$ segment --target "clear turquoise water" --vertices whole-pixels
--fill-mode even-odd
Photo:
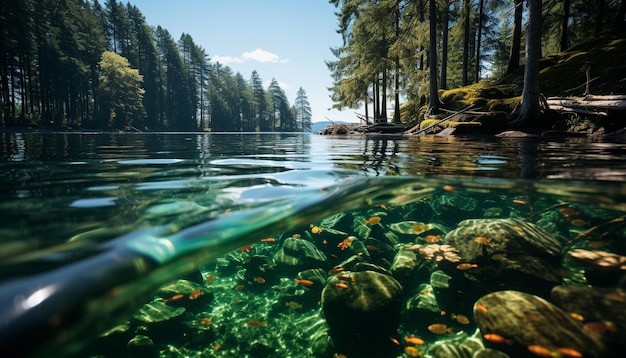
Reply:
[[[618,217],[626,212],[626,147],[621,143],[583,139],[522,139],[423,137],[410,138],[385,136],[327,137],[310,134],[100,134],[0,133],[0,289],[2,346],[23,339],[38,354],[125,355],[127,347],[92,348],[88,339],[131,317],[143,304],[154,301],[156,289],[179,278],[215,272],[215,261],[264,238],[304,232],[331,215],[349,211],[366,218],[385,209],[400,208],[403,214],[389,214],[389,220],[405,221],[412,205],[425,201],[434,201],[453,190],[455,195],[485,204],[471,215],[450,214],[445,224],[453,227],[459,220],[496,214],[502,217],[526,217],[564,202],[582,207],[600,221]],[[310,356],[310,338],[289,333],[297,323],[310,328],[319,326],[319,306],[289,309],[274,317],[266,310],[281,298],[270,292],[295,289],[287,276],[279,278],[274,291],[233,292],[238,280],[234,272],[205,285],[215,297],[211,304],[187,320],[188,334],[209,331],[202,344],[188,344],[176,334],[151,337],[161,356],[253,356],[249,342],[263,341],[269,356]],[[274,327],[243,332],[241,327],[250,319],[273,320]],[[557,232],[567,242],[588,228],[572,225]],[[207,315],[213,318],[210,328],[196,322]],[[223,313],[234,302],[244,302],[238,310]],[[411,219],[426,223],[433,218],[414,214]],[[403,325],[404,332],[418,328]]]

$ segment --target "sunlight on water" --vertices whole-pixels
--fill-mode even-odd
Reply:
[[[626,155],[623,144],[575,140],[544,140],[364,137],[332,138],[306,134],[183,134],[167,135],[1,134],[0,226],[0,295],[2,326],[2,344],[26,342],[50,355],[76,351],[79,356],[133,354],[133,338],[148,336],[161,356],[226,356],[251,354],[249,340],[258,341],[265,356],[362,356],[359,345],[381,357],[399,357],[411,350],[403,338],[415,336],[427,341],[418,349],[432,352],[445,342],[458,345],[472,342],[514,354],[475,334],[483,321],[471,307],[489,293],[509,289],[547,297],[552,286],[604,285],[585,264],[618,265],[626,250],[623,239],[626,210]],[[383,312],[395,325],[382,338],[375,335],[363,343],[346,332],[338,321],[361,322],[358,315],[334,319],[356,307],[332,308],[333,297],[361,288],[358,278],[375,270],[394,279],[403,290],[398,302]],[[612,349],[616,342],[607,340],[600,343],[577,343],[576,350]],[[553,344],[548,341],[528,342],[498,327],[516,346]],[[525,244],[515,248],[504,239],[518,236]],[[578,307],[574,313],[590,316],[600,313]],[[14,305],[16,297],[27,297],[31,305]],[[117,324],[123,324],[99,339],[91,339]],[[608,295],[618,305],[624,294]],[[40,333],[38,342],[28,333],[37,328]],[[372,334],[362,322],[360,335]],[[66,312],[84,312],[79,319]],[[51,314],[55,320],[41,320]]]

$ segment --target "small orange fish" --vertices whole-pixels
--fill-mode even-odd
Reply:
[[[387,206],[385,204],[381,204],[377,206],[380,207],[384,209],[385,210],[389,210]]]
[[[407,344],[416,345],[424,345],[425,343],[425,341],[423,339],[416,337],[413,335],[405,337],[405,341]]]
[[[584,317],[580,314],[575,312],[571,312],[573,313],[570,313],[570,317],[571,317],[576,320],[581,321],[581,322],[584,321]]]
[[[458,323],[463,324],[465,325],[470,323],[470,322],[469,318],[463,315],[459,314],[454,314],[453,312],[452,317],[452,319],[456,320]]]
[[[580,227],[582,226],[586,226],[590,224],[591,223],[587,221],[582,219],[574,219],[570,221],[570,225],[571,224],[574,226]]]
[[[341,283],[336,283],[335,286],[339,288],[346,289],[348,288],[348,285],[346,283],[340,282]]]
[[[374,225],[380,223],[382,219],[380,216],[373,216],[368,219],[363,221],[364,224],[369,225]]]
[[[342,273],[338,275],[337,274],[337,278],[341,280],[352,282],[355,282],[355,278],[351,275],[348,273]]]
[[[580,212],[572,208],[566,207],[559,209],[559,212],[563,217],[568,218],[572,216],[576,216],[580,214]]]
[[[294,282],[297,282],[295,283],[300,284],[306,286],[311,286],[315,283],[313,281],[304,279],[295,279],[294,277]]]
[[[247,253],[253,250],[253,246],[251,245],[244,245],[246,246],[239,247],[237,250],[241,252],[245,252]]]
[[[615,325],[611,322],[606,321],[608,322],[590,322],[583,325],[583,329],[588,332],[601,333],[603,333],[607,331],[612,331],[615,329]]]
[[[482,245],[486,245],[490,244],[491,240],[490,238],[486,238],[486,237],[479,236],[474,239],[475,242]]]
[[[347,358],[347,356],[343,354],[339,353],[334,353],[333,358]]]
[[[244,285],[239,285],[235,287],[234,290],[239,291],[243,290],[245,287]]]
[[[413,346],[406,346],[404,350],[405,354],[411,357],[418,357],[422,355],[422,353],[420,350]]]
[[[214,350],[216,350],[216,351],[221,349],[222,346],[221,343],[216,343],[214,346]]]
[[[441,237],[441,235],[427,235],[424,239],[426,242],[431,243],[436,243],[440,241]]]
[[[587,246],[590,248],[599,248],[603,247],[608,246],[608,243],[603,241],[590,241]]]
[[[255,283],[262,284],[266,282],[266,279],[262,277],[254,277],[253,280]]]
[[[352,237],[348,237],[338,244],[337,247],[338,247],[342,250],[344,250],[350,247],[352,243],[353,238]]]
[[[478,265],[474,263],[461,263],[456,266],[456,269],[461,270],[466,270],[479,267],[478,266]]]
[[[165,299],[164,298],[164,302],[169,302],[179,300],[185,297],[181,294],[176,294],[169,298]]]
[[[404,247],[404,250],[409,251],[416,251],[420,249],[423,245],[419,244],[415,244],[410,246]]]
[[[454,192],[455,190],[454,186],[450,185],[445,185],[443,188],[443,190],[450,192]]]
[[[412,226],[413,231],[418,232],[425,231],[430,229],[429,225],[421,224],[416,224]]]
[[[260,242],[267,243],[275,243],[276,241],[276,239],[274,238],[265,238],[260,240],[262,241]]]
[[[390,337],[390,341],[395,344],[398,345],[400,345],[400,342],[398,341],[399,340],[393,337]]]
[[[369,244],[365,246],[368,251],[371,252],[379,252],[381,251],[380,248],[375,245]]]
[[[246,326],[251,327],[259,327],[264,326],[268,323],[265,321],[254,320],[250,320],[246,322]]]
[[[296,233],[291,236],[291,237],[295,239],[297,239],[301,238],[301,235],[297,233]]]
[[[557,351],[563,355],[563,356],[571,358],[582,358],[583,356],[584,355],[580,352],[572,348],[569,348],[563,347],[561,348],[557,348]]]
[[[194,300],[198,298],[203,294],[202,290],[198,289],[196,289],[192,291],[189,296],[188,295],[189,300]]]
[[[487,334],[483,335],[483,339],[490,342],[500,344],[512,344],[512,341],[502,336],[497,334],[491,333],[492,334]]]
[[[341,267],[337,267],[335,268],[334,268],[328,271],[329,276],[330,275],[339,273],[345,271],[345,268]]]
[[[488,312],[487,308],[483,305],[478,303],[474,305],[476,309],[484,314],[487,314]]]
[[[207,317],[205,318],[203,318],[200,322],[201,325],[209,325],[211,323],[212,319],[213,318]]]
[[[209,283],[213,282],[216,276],[216,274],[214,271],[213,273],[207,276],[206,278],[206,282]]]
[[[453,328],[448,326],[444,324],[440,324],[436,323],[437,324],[432,324],[428,326],[428,330],[433,333],[435,334],[439,334],[439,335],[448,333],[451,334],[453,333]]]
[[[513,203],[521,205],[525,205],[529,204],[525,201],[520,199],[516,199],[512,200]]]
[[[626,296],[617,292],[608,292],[602,295],[606,299],[613,301],[622,303],[626,302]]]
[[[537,345],[529,345],[527,348],[529,351],[537,356],[544,357],[554,357],[554,352],[547,348],[543,346]]]
[[[294,301],[288,301],[290,302],[286,302],[286,306],[292,309],[300,309],[302,308],[302,304],[299,303]]]

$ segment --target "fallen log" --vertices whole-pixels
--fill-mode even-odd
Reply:
[[[626,110],[626,95],[587,95],[583,97],[551,97],[546,100],[549,109],[552,110],[563,113],[576,113],[586,115],[608,116],[610,111],[621,111]]]
[[[427,130],[448,120],[459,114],[463,113],[473,108],[475,104],[473,104],[469,106],[448,116],[425,128],[421,129],[419,129],[420,124],[418,124],[411,128],[406,131],[405,130],[405,134],[420,134],[427,131]]]

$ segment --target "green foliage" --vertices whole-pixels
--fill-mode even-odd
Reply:
[[[99,65],[100,71],[98,93],[100,100],[100,112],[110,127],[121,129],[131,125],[134,120],[142,119],[145,115],[142,99],[145,92],[141,86],[142,82],[142,77],[137,69],[132,69],[127,59],[113,52],[105,51],[102,55]]]
[[[330,0],[331,4],[335,5],[339,22],[338,30],[344,41],[343,46],[331,50],[336,59],[326,63],[335,81],[330,89],[335,108],[352,108],[385,100],[386,88],[392,88],[390,81],[395,81],[396,76],[401,79],[399,92],[413,104],[400,110],[403,122],[415,120],[424,99],[428,97],[429,74],[427,50],[430,46],[427,8],[428,0],[375,0]],[[468,85],[485,79],[494,80],[504,79],[512,55],[515,63],[519,63],[519,56],[524,56],[524,33],[522,33],[520,54],[511,54],[511,44],[516,2],[520,6],[526,3],[518,0],[437,0],[438,37],[444,33],[444,27],[449,28],[446,51],[440,47],[446,39],[438,39],[438,56],[446,54],[439,63],[446,71],[444,88],[461,87],[466,81]],[[589,40],[593,36],[598,37],[598,29],[612,29],[620,2],[614,1],[597,1],[571,0],[567,32],[570,45]],[[543,54],[552,54],[559,51],[566,0],[543,0],[542,34]],[[481,103],[490,108],[512,108],[519,99],[503,100],[485,98]],[[463,100],[454,103],[461,106],[481,96],[463,96]],[[400,65],[399,69],[394,68],[396,59]],[[484,5],[481,17],[480,5]],[[441,23],[442,19],[447,19],[448,23]],[[480,43],[478,35],[480,29]]]
[[[72,0],[13,0],[1,2],[0,15],[0,125],[33,125],[58,127],[123,128],[129,124],[141,130],[203,130],[211,127],[209,110],[216,107],[208,102],[210,62],[206,51],[195,43],[189,34],[183,34],[177,43],[165,28],[148,26],[142,13],[136,6],[116,0],[94,1]],[[222,119],[227,129],[252,131],[258,130],[261,119],[265,130],[286,130],[295,126],[294,111],[285,99],[281,105],[282,119],[279,129],[269,126],[269,105],[262,84],[254,99],[249,85],[239,74],[225,73],[222,79],[233,97],[214,99],[213,104],[221,102],[235,109],[226,111],[232,115]],[[131,76],[129,83],[119,82],[118,77]],[[144,80],[137,86],[136,76]],[[122,62],[112,54],[121,55]]]

